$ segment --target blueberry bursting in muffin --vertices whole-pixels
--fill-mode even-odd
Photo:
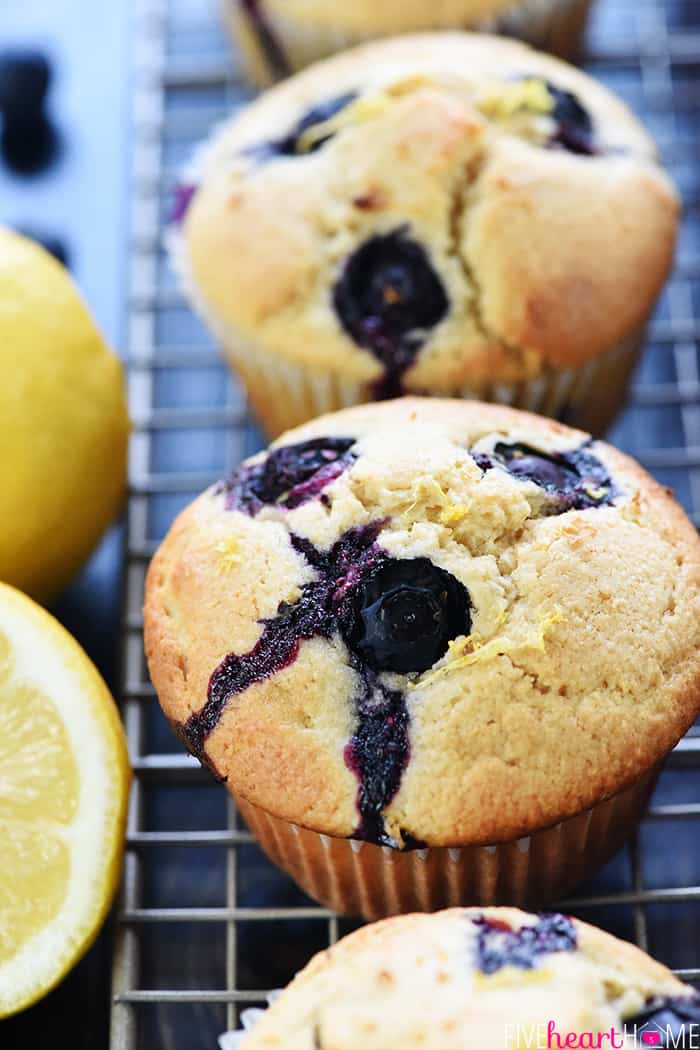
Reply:
[[[409,226],[403,226],[383,235],[372,236],[346,259],[332,293],[333,307],[341,327],[358,346],[371,352],[383,366],[384,377],[375,383],[374,392],[377,400],[401,395],[403,376],[430,335],[451,310],[448,294],[424,246],[411,236]],[[550,149],[561,149],[583,156],[596,156],[598,149],[592,117],[575,94],[544,80],[534,80],[525,73],[502,86],[506,94],[515,88],[522,100],[514,106],[527,116],[534,96],[530,116],[546,114],[547,130],[540,135],[540,146]],[[354,91],[320,101],[304,113],[285,136],[246,147],[242,154],[260,165],[284,158],[302,159],[322,149],[344,126],[344,114],[356,104],[363,105],[361,92]],[[197,186],[182,184],[177,190],[172,221],[182,223]],[[357,199],[358,209],[372,209],[372,199]],[[528,90],[534,83],[536,91]]]
[[[246,462],[187,508],[176,521],[149,568],[144,614],[146,653],[161,706],[186,745],[226,785],[264,850],[312,895],[338,910],[370,917],[472,899],[542,902],[560,896],[622,844],[645,810],[659,765],[700,711],[700,540],[677,503],[630,459],[579,431],[504,407],[455,400],[408,399],[356,407],[312,422]]]
[[[297,601],[281,603],[274,618],[263,620],[261,638],[248,653],[228,655],[211,676],[206,705],[177,728],[183,740],[196,756],[206,762],[204,743],[232,698],[291,665],[305,640],[340,636],[347,648],[347,660],[356,673],[359,688],[354,699],[356,729],[346,748],[346,762],[360,781],[357,804],[361,819],[354,837],[392,846],[415,847],[422,844],[404,830],[400,843],[385,834],[382,813],[397,792],[410,757],[410,725],[404,687],[394,678],[428,671],[444,656],[452,639],[471,634],[471,597],[463,584],[426,558],[392,559],[376,544],[385,522],[379,521],[346,531],[327,552],[319,549],[310,541],[291,533],[290,544],[313,570],[314,579],[303,586]],[[279,447],[252,464],[244,464],[214,491],[224,494],[226,508],[254,516],[268,506],[291,511],[309,501],[326,499],[325,489],[351,467],[356,458],[354,438],[329,436]],[[536,485],[542,491],[542,514],[553,515],[611,504],[615,494],[614,483],[588,443],[567,452],[542,453],[523,444],[498,441],[490,454],[475,451],[472,456],[483,472],[496,469]]]
[[[176,198],[171,254],[189,294],[244,381],[254,408],[271,434],[345,404],[393,397],[403,392],[500,400],[579,423],[591,420],[597,433],[618,407],[650,311],[671,262],[678,208],[672,188],[656,162],[653,144],[626,108],[605,89],[574,69],[511,41],[468,34],[432,34],[371,44],[292,78],[243,109],[197,153]]]

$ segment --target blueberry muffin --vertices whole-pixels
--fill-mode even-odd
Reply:
[[[575,1045],[594,1046],[603,1035],[602,1046],[691,1046],[700,1034],[700,995],[639,949],[585,923],[558,914],[531,915],[512,909],[454,909],[433,915],[417,914],[390,919],[358,930],[315,957],[245,1035],[224,1036],[221,1045],[228,1050],[323,1050],[404,1050],[407,1046],[430,1050],[464,1050],[469,1047],[492,1050],[565,1045],[566,1034],[576,1035]]]
[[[644,811],[660,763],[700,712],[700,539],[678,504],[631,459],[580,432],[509,408],[455,400],[405,399],[348,409],[299,428],[202,495],[177,520],[149,569],[145,604],[146,652],[160,704],[184,743],[226,785],[266,852],[312,895],[339,910],[371,917],[456,903],[519,903],[554,899],[618,848]]]
[[[577,54],[592,0],[435,0],[357,0],[341,5],[330,0],[223,0],[224,16],[250,76],[259,86],[265,86],[327,56],[373,39],[431,30],[478,30],[515,36],[536,46],[568,58]]]
[[[407,392],[495,400],[549,415],[600,433],[620,403],[641,343],[643,328],[672,263],[678,204],[673,189],[654,161],[654,147],[627,108],[579,71],[509,40],[457,33],[425,35],[375,43],[327,61],[272,90],[234,117],[197,156],[182,185],[170,242],[183,285],[247,387],[253,405],[271,437],[324,411]]]

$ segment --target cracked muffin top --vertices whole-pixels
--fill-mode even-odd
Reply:
[[[645,321],[670,268],[677,220],[677,197],[656,162],[653,143],[626,107],[605,89],[569,66],[512,41],[482,35],[438,32],[369,44],[315,66],[275,88],[236,115],[197,156],[180,190],[179,220],[173,234],[174,258],[196,303],[223,341],[261,347],[290,360],[333,368],[348,379],[378,383],[377,392],[440,392],[463,382],[513,381],[537,375],[545,365],[576,367],[629,337]]]
[[[547,1045],[547,1026],[551,1026],[551,1046],[564,1045],[567,1033],[616,1033],[616,1045],[620,1047],[622,1032],[639,1033],[643,1041],[624,1045],[644,1045],[644,1032],[659,1032],[658,1047],[683,1044],[661,1041],[661,1033],[699,1032],[700,998],[663,966],[633,946],[581,921],[555,914],[535,916],[513,909],[453,909],[431,915],[417,914],[386,920],[356,931],[330,949],[317,954],[242,1039],[241,1050],[390,1050],[419,1047],[429,1050],[462,1050],[473,1045],[485,1050]],[[545,1028],[538,1040],[538,1024]]]
[[[628,457],[563,425],[503,407],[439,399],[405,399],[344,410],[290,432],[192,503],[175,522],[149,569],[145,609],[146,647],[152,678],[165,713],[187,746],[234,792],[275,816],[329,835],[350,836],[400,848],[490,843],[514,839],[572,816],[634,783],[675,745],[700,711],[700,539],[674,499]]]

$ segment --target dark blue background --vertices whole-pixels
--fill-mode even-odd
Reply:
[[[0,0],[0,50],[14,45],[41,47],[51,57],[54,73],[49,105],[62,139],[59,158],[45,173],[29,178],[14,177],[0,164],[0,223],[24,227],[62,238],[68,250],[73,273],[110,344],[119,352],[123,342],[123,287],[126,259],[124,232],[128,168],[129,38],[129,0],[96,3],[86,0]],[[108,940],[105,936],[57,991],[27,1013],[0,1024],[1,1050],[20,1050],[51,1045],[51,1037],[70,1034],[72,1050],[98,1050],[108,1044],[106,1023]],[[53,610],[82,643],[115,689],[121,532],[118,526],[107,536],[83,573]]]

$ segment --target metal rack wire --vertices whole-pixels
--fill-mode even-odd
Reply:
[[[122,898],[115,925],[111,1050],[214,1050],[217,1033],[236,1025],[239,1005],[261,1002],[267,989],[285,984],[313,952],[331,943],[354,925],[314,905],[265,861],[220,789],[178,747],[158,711],[142,653],[140,610],[147,562],[175,513],[211,482],[263,442],[247,415],[243,396],[177,291],[162,248],[162,230],[177,175],[195,143],[249,94],[218,27],[213,0],[137,0],[134,24],[133,156],[129,257],[128,328],[131,404],[135,427],[131,458],[123,621],[123,695],[125,719],[135,773]],[[653,131],[685,197],[685,218],[677,269],[661,304],[631,401],[611,439],[639,457],[663,482],[673,487],[696,523],[700,526],[700,163],[700,1],[691,0],[600,0],[587,66],[628,100]],[[689,980],[700,980],[700,852],[693,845],[700,809],[700,735],[693,731],[673,754],[638,840],[566,906],[653,951]]]

